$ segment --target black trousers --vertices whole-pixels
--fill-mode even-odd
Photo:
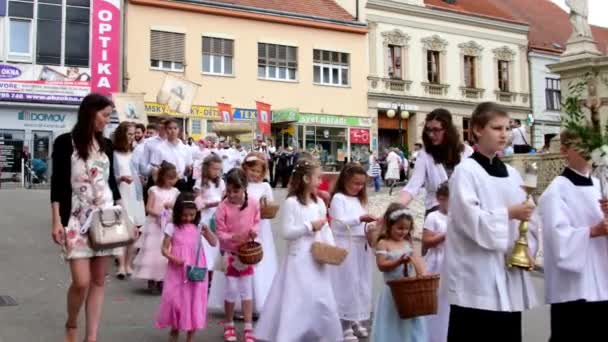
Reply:
[[[555,304],[551,304],[551,335],[550,342],[593,341],[603,341],[607,340],[605,328],[606,321],[605,317],[608,310],[608,301],[596,302],[589,302],[582,300]]]
[[[499,312],[460,307],[460,306],[451,305],[450,312],[448,334],[448,342],[522,342],[522,333],[521,312]]]

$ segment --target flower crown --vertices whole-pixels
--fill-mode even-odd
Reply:
[[[246,162],[252,162],[260,160],[255,156],[250,156],[246,158],[245,161]]]
[[[407,208],[403,208],[395,211],[390,214],[389,217],[390,220],[393,221],[397,220],[399,217],[404,216],[412,216],[412,212],[408,209]]]

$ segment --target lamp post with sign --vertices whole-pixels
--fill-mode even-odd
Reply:
[[[407,120],[410,116],[410,115],[409,111],[404,111],[402,110],[400,105],[396,105],[396,110],[391,108],[387,112],[387,117],[391,119],[396,117],[399,121],[399,132],[398,130],[400,148],[401,148],[405,145],[405,141],[403,131],[403,124],[404,120]]]

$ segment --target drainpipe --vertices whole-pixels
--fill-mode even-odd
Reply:
[[[122,58],[120,70],[121,88],[121,92],[127,92],[128,87],[127,68],[127,26],[127,10],[128,0],[123,0],[122,3],[121,34],[121,46]]]
[[[356,11],[355,20],[358,21],[359,21],[359,0],[355,0],[356,7]]]

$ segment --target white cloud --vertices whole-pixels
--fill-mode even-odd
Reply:
[[[591,24],[599,26],[608,27],[608,1],[604,0],[589,0],[589,10],[590,14],[589,16],[589,20]],[[568,12],[568,8],[565,4],[565,0],[550,0],[557,4]],[[533,1],[542,1],[540,0],[530,0]]]

